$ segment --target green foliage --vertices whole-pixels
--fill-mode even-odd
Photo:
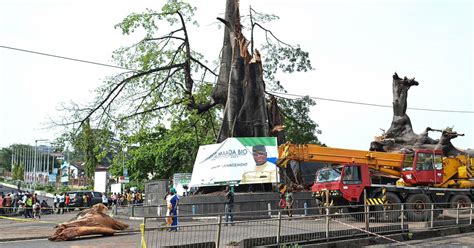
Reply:
[[[309,57],[309,53],[304,51],[298,46],[295,47],[291,46],[281,46],[278,44],[267,43],[261,48],[263,53],[265,54],[263,64],[264,69],[265,73],[265,78],[271,90],[283,91],[286,92],[282,86],[280,81],[276,80],[276,74],[280,71],[284,73],[305,72],[313,70]]]
[[[214,143],[221,121],[217,111],[222,110],[216,107],[203,114],[198,114],[188,108],[191,101],[189,94],[197,104],[207,102],[213,90],[213,85],[203,82],[213,81],[196,60],[203,61],[203,55],[191,50],[190,58],[186,48],[184,29],[180,16],[187,23],[198,24],[193,20],[195,9],[190,4],[179,1],[168,1],[159,11],[149,10],[139,14],[135,13],[129,15],[120,23],[114,26],[126,35],[141,35],[136,44],[118,49],[113,53],[113,58],[118,65],[135,70],[109,78],[97,90],[98,95],[96,102],[100,103],[110,91],[120,85],[120,94],[114,95],[114,103],[107,102],[102,106],[107,112],[107,116],[117,121],[116,126],[119,134],[118,141],[110,134],[107,121],[102,134],[90,128],[89,121],[84,124],[82,131],[78,136],[72,138],[75,152],[85,158],[87,175],[91,176],[93,159],[112,161],[111,173],[116,176],[122,176],[124,166],[128,170],[132,185],[140,186],[150,175],[154,178],[168,178],[178,172],[191,172],[199,145]],[[285,91],[275,76],[280,72],[289,73],[313,70],[308,54],[298,46],[289,46],[269,34],[266,42],[258,47],[264,58],[265,79],[269,89]],[[317,124],[308,117],[309,107],[315,104],[310,98],[283,102],[282,107],[286,114],[287,137],[294,142],[317,143]],[[261,24],[278,19],[275,15],[264,14],[251,10],[253,21]],[[191,90],[185,83],[185,69],[180,65],[189,63],[192,78],[201,78],[203,83],[195,80]],[[137,73],[148,72],[138,77]],[[192,43],[196,37],[189,37]],[[156,68],[171,68],[161,70]]]
[[[68,191],[71,191],[71,188],[68,186],[61,186],[60,188],[55,191],[55,193],[60,194],[60,193],[64,193]]]
[[[12,172],[12,179],[15,180],[23,180],[24,178],[24,166],[23,164],[19,164],[14,166]]]
[[[83,124],[82,131],[82,135],[78,145],[79,145],[80,149],[84,152],[84,157],[85,169],[86,177],[92,179],[94,176],[95,169],[98,162],[96,156],[97,152],[96,143],[96,138],[93,133],[91,128],[89,120],[86,120]]]
[[[285,134],[287,141],[300,144],[320,144],[320,143],[316,135],[322,132],[318,129],[318,124],[316,123],[309,117],[310,107],[316,105],[315,101],[307,96],[299,99],[291,100],[285,99],[287,100],[280,101],[280,105],[285,115],[284,125],[286,126],[285,130]]]
[[[45,186],[44,186],[40,184],[38,184],[37,186],[36,184],[35,190],[41,191],[45,190]]]
[[[44,191],[46,191],[48,193],[55,193],[56,191],[56,187],[55,187],[51,185],[47,185],[44,187]]]
[[[12,166],[11,164],[12,156],[12,150],[8,148],[2,148],[0,151],[0,168],[2,168],[5,170],[10,171]]]

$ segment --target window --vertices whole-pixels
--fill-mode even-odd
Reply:
[[[343,170],[343,180],[344,184],[360,184],[361,182],[361,173],[360,166],[352,165],[350,166],[345,166]]]
[[[336,181],[340,180],[341,174],[340,175],[340,170],[334,169],[323,168],[322,170],[321,168],[317,174],[317,182],[329,182]]]
[[[405,154],[404,162],[403,165],[403,169],[401,170],[405,171],[409,171],[413,170],[413,165],[414,159],[413,154]]]
[[[426,171],[433,170],[434,168],[433,154],[427,153],[418,153],[418,156],[416,166],[416,170],[419,171]]]
[[[434,157],[435,165],[435,169],[437,170],[441,170],[443,167],[443,162],[442,155],[440,154],[435,154],[435,159]]]

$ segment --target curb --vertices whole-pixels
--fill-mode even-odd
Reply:
[[[46,239],[50,236],[39,236],[35,237],[24,237],[10,238],[0,239],[0,243],[5,242],[17,241],[28,240],[35,240],[42,239]]]
[[[17,241],[32,240],[46,239],[50,236],[49,235],[47,236],[28,237],[27,237],[7,238],[3,239],[0,238],[0,243],[5,242]],[[117,235],[123,234],[136,233],[140,233],[140,230],[138,229],[129,229],[125,230],[117,231],[114,235],[119,234]],[[86,236],[82,236],[82,237],[91,236],[89,235],[84,235]]]

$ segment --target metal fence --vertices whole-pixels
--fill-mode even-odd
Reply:
[[[213,215],[178,215],[179,222],[176,233],[166,223],[166,217],[144,218],[142,237],[142,247],[249,247],[318,242],[341,238],[377,236],[391,240],[383,235],[420,230],[428,230],[453,226],[472,225],[473,207],[458,206],[454,208],[445,208],[446,204],[411,205],[406,204],[386,206],[362,206],[292,209],[292,218],[283,210],[251,211],[233,213],[234,222],[226,222],[224,213]]]

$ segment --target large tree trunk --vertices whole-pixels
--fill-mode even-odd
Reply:
[[[54,241],[64,241],[73,239],[82,236],[96,234],[107,235],[113,235],[116,231],[121,230],[128,228],[128,224],[122,222],[114,219],[110,217],[106,214],[107,210],[106,206],[102,204],[97,204],[90,208],[82,211],[74,218],[71,221],[60,224],[56,227],[55,233],[48,238],[49,240]]]
[[[450,140],[459,136],[463,136],[463,134],[459,134],[450,130],[439,130],[428,127],[420,134],[414,133],[410,119],[406,113],[407,107],[408,91],[410,87],[419,85],[419,83],[414,79],[408,79],[405,76],[402,80],[396,73],[393,76],[393,82],[392,86],[393,94],[393,112],[394,114],[391,125],[387,132],[382,136],[373,141],[370,146],[370,150],[392,152],[399,151],[403,149],[431,149],[442,150],[445,156],[457,156],[455,155],[470,153],[470,151],[462,151],[454,147]],[[437,131],[442,133],[440,140],[435,140],[429,137],[428,135],[430,131]]]
[[[234,0],[226,0],[226,20],[217,18],[226,25],[226,29],[224,33],[224,41],[221,59],[221,66],[218,79],[218,83],[214,89],[213,96],[214,101],[221,101],[225,103],[223,122],[219,133],[218,142],[222,141],[229,137],[255,137],[270,136],[267,109],[264,90],[265,86],[263,79],[263,69],[261,59],[257,50],[254,57],[248,51],[249,43],[243,35],[241,31],[240,16],[238,2]]]

